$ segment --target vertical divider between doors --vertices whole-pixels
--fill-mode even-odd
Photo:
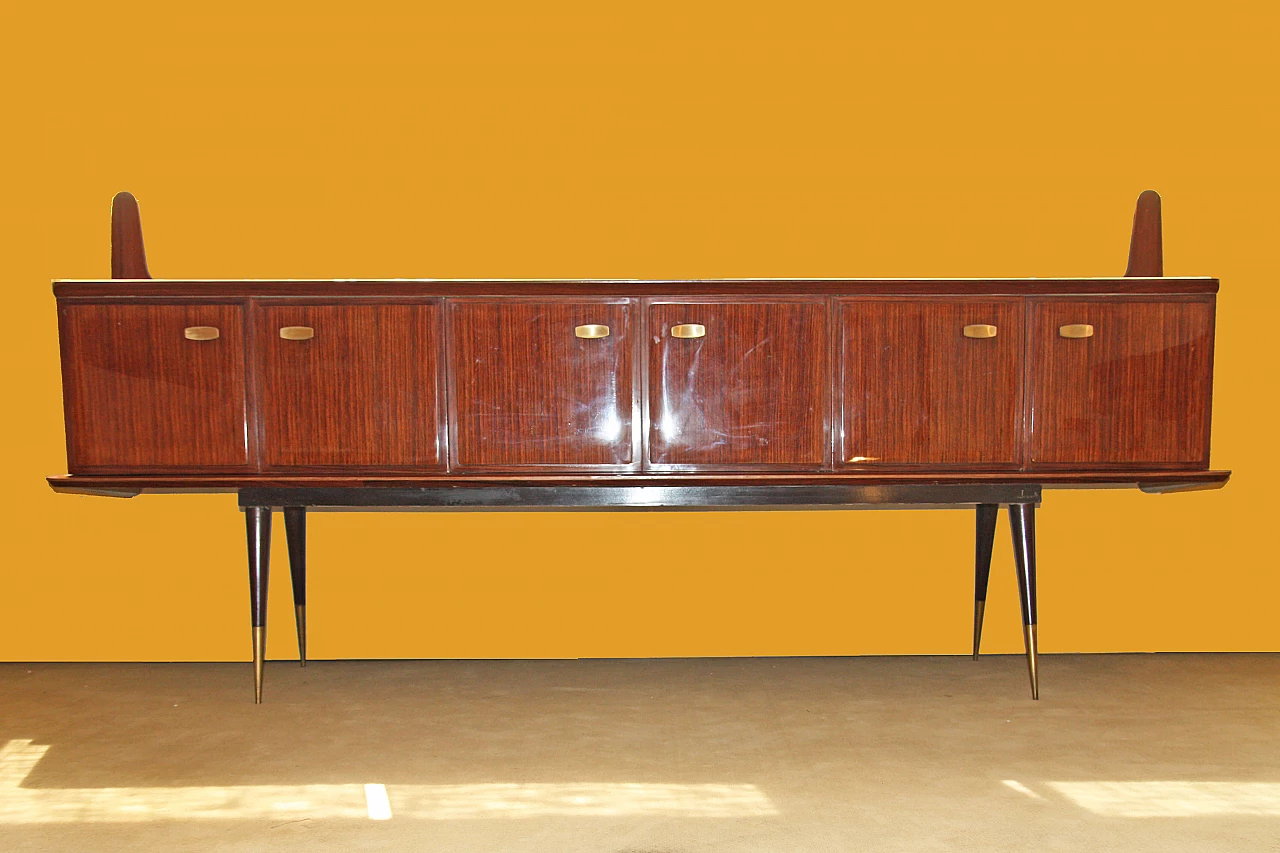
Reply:
[[[650,381],[650,368],[648,354],[650,350],[650,306],[652,297],[642,296],[636,300],[639,314],[635,327],[637,331],[633,352],[633,373],[635,385],[634,394],[638,396],[638,406],[633,405],[633,411],[639,410],[639,418],[636,427],[638,434],[633,441],[633,447],[638,447],[638,470],[645,472],[650,471],[650,422],[651,418]]]
[[[843,437],[843,381],[837,370],[843,362],[838,357],[838,348],[843,340],[842,329],[838,324],[836,296],[826,296],[827,310],[828,336],[826,381],[827,401],[827,456],[823,470],[835,471],[838,454],[842,453]]]
[[[257,300],[251,297],[242,303],[245,371],[245,430],[247,461],[253,471],[262,473],[264,465],[263,409],[265,403],[262,399],[263,389],[260,380],[260,345],[257,327]]]
[[[1022,408],[1021,433],[1019,445],[1020,465],[1019,470],[1028,470],[1032,463],[1033,437],[1035,426],[1035,389],[1034,385],[1035,367],[1032,362],[1036,350],[1034,346],[1039,331],[1033,326],[1035,301],[1032,297],[1023,297],[1024,327],[1022,345]]]
[[[455,399],[454,381],[455,377],[449,358],[451,350],[451,325],[449,315],[451,300],[446,297],[438,297],[439,312],[438,310],[437,399],[438,414],[437,435],[438,452],[443,469],[446,473],[454,471],[453,453],[456,441],[455,431],[457,419],[453,407]]]
[[[644,425],[644,413],[641,395],[644,374],[641,362],[641,356],[645,351],[642,345],[644,329],[642,303],[638,298],[628,297],[627,305],[628,317],[627,329],[633,339],[630,344],[631,348],[631,384],[632,388],[631,407],[631,460],[628,470],[637,472],[643,470],[643,443],[641,431]]]

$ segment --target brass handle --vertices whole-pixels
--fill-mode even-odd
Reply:
[[[184,337],[189,340],[200,341],[214,340],[220,338],[220,331],[217,327],[211,326],[192,326],[184,329]]]
[[[995,325],[985,324],[971,324],[963,327],[963,335],[968,338],[980,339],[993,338],[997,336],[998,329]]]
[[[314,337],[315,332],[312,327],[304,326],[286,326],[279,329],[279,337],[285,340],[298,341],[308,340]]]
[[[687,339],[700,338],[705,336],[706,332],[705,326],[698,324],[680,324],[672,327],[670,331],[671,336],[676,338]]]
[[[1093,336],[1094,332],[1094,327],[1089,324],[1067,324],[1059,327],[1059,335],[1064,338],[1075,339],[1087,338]]]
[[[610,334],[610,329],[608,325],[594,324],[584,324],[575,327],[574,332],[576,337],[584,339],[596,339],[608,337]]]

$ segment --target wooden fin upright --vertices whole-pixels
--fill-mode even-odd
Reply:
[[[1152,190],[1146,190],[1138,197],[1134,218],[1126,277],[1163,277],[1161,201],[1159,194]]]
[[[138,203],[132,193],[120,192],[114,196],[112,204],[111,229],[111,278],[116,279],[150,279],[145,256]]]

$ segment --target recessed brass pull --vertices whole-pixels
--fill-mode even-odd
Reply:
[[[1059,335],[1064,338],[1075,339],[1087,338],[1093,336],[1094,332],[1094,327],[1089,324],[1067,324],[1059,327]]]
[[[220,331],[217,327],[211,326],[192,326],[184,329],[184,337],[189,340],[200,341],[214,340],[220,338]]]
[[[610,334],[610,329],[608,325],[594,324],[584,324],[575,327],[574,332],[576,337],[584,339],[596,339],[608,337]]]
[[[280,328],[279,332],[280,339],[294,341],[303,341],[308,340],[314,337],[315,332],[312,327],[304,326],[288,326]]]
[[[670,331],[671,336],[676,338],[687,339],[700,338],[705,336],[706,332],[705,326],[698,324],[680,324],[672,327]]]
[[[963,335],[968,338],[981,339],[997,337],[998,328],[994,325],[986,324],[971,324],[963,327]]]

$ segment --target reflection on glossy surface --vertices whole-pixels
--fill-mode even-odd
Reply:
[[[825,304],[817,299],[782,302],[744,301],[657,303],[650,306],[650,461],[656,465],[721,467],[743,465],[820,466],[825,458],[827,331]],[[700,336],[679,337],[672,332],[680,326],[705,329]]]
[[[400,818],[432,820],[561,816],[604,817],[647,815],[726,818],[776,814],[776,807],[752,784],[572,783],[500,783],[445,785],[336,784],[103,788],[23,788],[21,784],[50,747],[13,739],[0,749],[0,823],[128,822],[219,819],[247,820],[360,819],[385,820]]]
[[[450,300],[450,359],[454,396],[455,461],[462,467],[587,466],[623,466],[633,461],[632,406],[631,305],[623,300]],[[583,335],[581,329],[607,329],[609,334]]]

